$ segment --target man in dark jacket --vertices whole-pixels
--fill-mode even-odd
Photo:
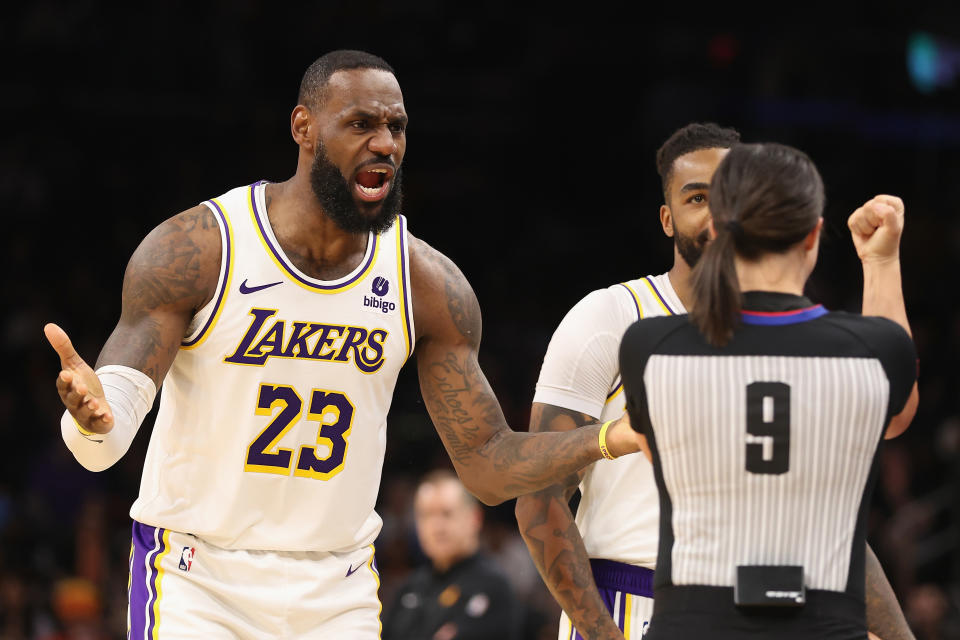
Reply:
[[[519,636],[520,606],[507,579],[479,551],[479,536],[482,525],[482,512],[478,504],[451,471],[435,471],[424,477],[416,493],[414,508],[418,538],[423,552],[430,560],[430,565],[418,568],[399,589],[383,620],[383,640],[458,640],[479,639],[516,640]]]

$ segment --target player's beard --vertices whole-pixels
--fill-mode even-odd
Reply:
[[[709,233],[706,229],[695,236],[688,236],[677,231],[675,241],[678,252],[691,269],[696,266],[709,240]]]
[[[363,212],[355,200],[350,187],[338,167],[329,160],[322,145],[319,145],[310,172],[310,181],[313,192],[325,212],[342,230],[352,233],[364,233],[372,231],[377,234],[389,229],[400,210],[402,202],[401,186],[402,182],[402,170],[398,166],[392,179],[389,193],[378,203],[369,203],[370,209],[379,204],[381,210],[372,216]]]

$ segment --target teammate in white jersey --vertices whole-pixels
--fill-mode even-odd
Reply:
[[[879,317],[828,311],[803,296],[804,286],[817,261],[825,193],[817,168],[804,153],[782,144],[734,145],[716,170],[711,183],[711,242],[691,275],[696,304],[689,317],[651,318],[634,323],[623,336],[619,359],[627,406],[634,425],[647,436],[646,457],[652,461],[661,504],[654,611],[649,638],[676,640],[757,638],[859,640],[867,636],[864,560],[867,507],[877,472],[876,459],[881,437],[895,437],[907,427],[917,408],[916,359],[900,285],[898,252],[904,209],[899,198],[878,195],[849,217],[849,225],[870,289],[872,275],[886,278],[885,294],[872,301]]]
[[[66,444],[82,464],[95,471],[108,467],[124,454],[161,385],[165,385],[144,468],[139,496],[130,512],[134,518],[129,611],[130,637],[375,638],[379,632],[379,605],[372,545],[382,523],[374,511],[384,453],[386,418],[399,369],[415,350],[424,402],[464,485],[488,504],[543,487],[606,455],[638,451],[639,439],[624,420],[602,431],[600,426],[565,434],[512,433],[476,360],[482,326],[477,299],[453,262],[410,234],[398,209],[407,116],[394,70],[381,59],[363,52],[339,51],[322,56],[305,72],[290,128],[299,150],[296,174],[286,182],[239,187],[163,222],[144,240],[131,259],[124,278],[121,319],[99,355],[96,373],[77,355],[63,329],[49,324],[44,331],[63,362],[56,386],[67,409],[60,428]]]
[[[570,430],[594,421],[616,419],[625,409],[618,364],[620,341],[626,328],[640,318],[686,313],[692,304],[690,274],[709,238],[708,190],[713,173],[731,145],[739,141],[739,132],[715,125],[694,123],[675,131],[657,152],[657,166],[663,186],[664,202],[660,209],[660,221],[665,235],[674,239],[674,261],[669,273],[632,280],[590,293],[569,311],[553,335],[545,357],[532,406],[530,431]],[[566,479],[564,483],[517,499],[516,510],[519,527],[543,579],[563,609],[558,638],[639,638],[645,633],[652,614],[653,569],[656,565],[659,504],[651,466],[639,455],[626,460],[602,461]],[[868,617],[872,628],[888,639],[911,637],[877,559],[867,551]],[[582,494],[575,519],[568,503],[578,485]],[[873,300],[868,294],[863,302],[866,311]]]

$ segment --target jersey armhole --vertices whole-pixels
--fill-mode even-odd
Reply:
[[[195,314],[188,326],[187,335],[181,342],[181,349],[192,349],[198,347],[211,332],[224,306],[232,275],[233,250],[232,229],[221,204],[216,198],[202,203],[212,211],[217,222],[221,238],[221,261],[216,294],[208,303]]]
[[[396,224],[397,232],[398,277],[401,289],[399,299],[407,351],[407,360],[412,355],[416,342],[413,311],[412,291],[410,273],[409,247],[408,243],[407,224],[405,216],[398,214]]]

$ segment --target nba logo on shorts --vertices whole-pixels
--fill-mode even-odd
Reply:
[[[183,547],[179,564],[179,569],[187,572],[190,570],[195,553],[195,548],[191,547]]]

